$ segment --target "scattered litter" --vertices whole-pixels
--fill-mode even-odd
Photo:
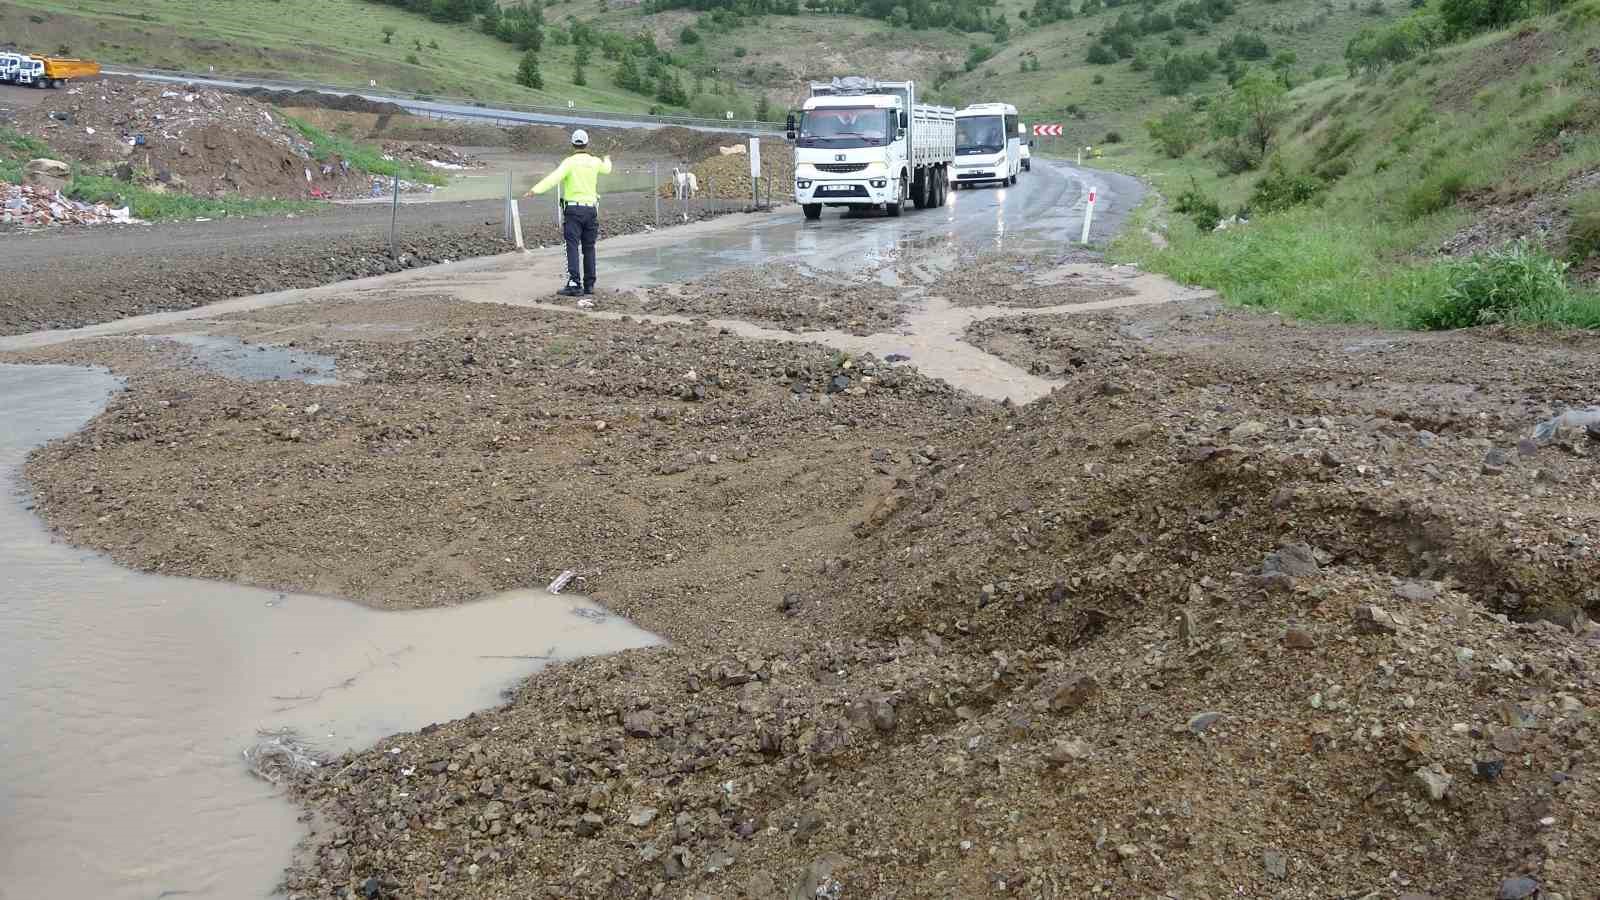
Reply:
[[[324,764],[324,760],[302,742],[292,730],[283,730],[257,732],[263,739],[242,752],[248,769],[254,775],[272,784],[280,784],[290,776],[315,770]]]
[[[572,570],[565,570],[550,583],[548,589],[551,594],[559,594],[574,578],[576,573]]]
[[[1592,406],[1585,409],[1570,409],[1557,416],[1538,424],[1533,431],[1533,439],[1538,442],[1547,442],[1557,436],[1558,432],[1565,430],[1600,432],[1600,406]]]

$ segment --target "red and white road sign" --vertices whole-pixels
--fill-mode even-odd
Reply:
[[[1035,136],[1061,136],[1063,133],[1063,125],[1059,124],[1037,124],[1033,126]]]

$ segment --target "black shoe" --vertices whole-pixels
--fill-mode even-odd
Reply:
[[[594,295],[595,292],[593,287],[586,287],[582,290],[583,295],[590,296]]]
[[[558,296],[569,297],[581,296],[584,292],[578,285],[569,284],[558,291]]]

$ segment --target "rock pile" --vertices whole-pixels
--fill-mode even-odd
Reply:
[[[130,224],[138,221],[131,217],[128,208],[114,209],[105,204],[90,204],[73,200],[52,189],[27,185],[15,185],[0,183],[0,227],[27,229],[61,226],[87,226],[109,224]]]

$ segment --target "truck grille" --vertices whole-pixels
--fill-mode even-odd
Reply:
[[[866,164],[816,164],[815,168],[821,171],[834,174],[844,174],[860,172],[865,170]]]

